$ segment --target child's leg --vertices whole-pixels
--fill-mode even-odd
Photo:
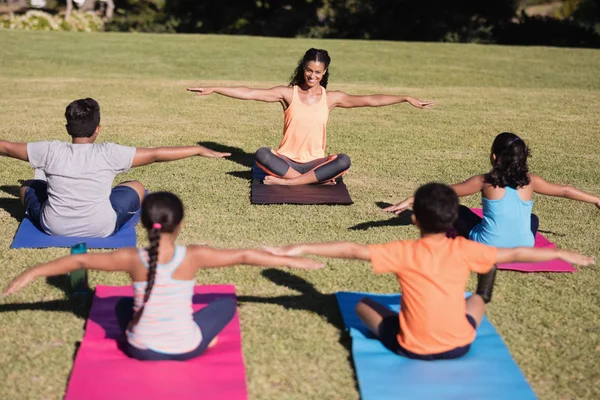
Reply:
[[[375,336],[379,337],[379,329],[385,317],[392,317],[398,318],[398,314],[389,309],[383,305],[368,298],[363,298],[358,303],[355,310],[359,318],[365,325]]]
[[[140,208],[141,202],[145,195],[145,188],[139,181],[128,181],[121,183],[112,189],[110,196],[110,202],[117,215],[117,221],[115,229],[115,232],[121,229],[125,224],[137,211]]]
[[[221,298],[211,303],[204,308],[196,312],[193,316],[194,320],[199,326],[202,333],[202,341],[196,355],[200,355],[209,347],[211,347],[216,344],[217,336],[234,317],[236,310],[236,302],[229,298]]]
[[[115,308],[115,311],[119,325],[122,331],[125,332],[133,316],[133,298],[126,297],[119,300]]]
[[[41,215],[42,205],[48,200],[47,189],[47,182],[42,180],[29,180],[24,182],[20,189],[20,199],[30,220],[31,220],[40,227],[41,225]]]
[[[466,300],[466,313],[474,319],[477,327],[479,326],[482,320],[485,313],[486,307],[485,303],[482,297],[478,294],[474,294]]]
[[[539,219],[536,215],[532,213],[531,216],[531,230],[534,236],[535,236],[538,230],[539,226]]]
[[[477,295],[481,296],[481,297],[485,303],[490,303],[491,299],[495,282],[497,267],[494,265],[491,270],[487,273],[483,274],[478,274],[478,283],[476,291]]]
[[[471,211],[467,206],[460,205],[459,210],[459,216],[457,220],[454,225],[455,229],[459,235],[468,238],[471,231],[475,226],[481,223],[482,218],[477,215]]]

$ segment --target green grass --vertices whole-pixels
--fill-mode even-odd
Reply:
[[[349,153],[354,165],[345,180],[356,204],[350,207],[250,206],[247,167],[232,160],[191,159],[136,169],[117,179],[140,179],[151,191],[170,190],[180,195],[187,206],[187,220],[180,243],[205,243],[223,248],[327,240],[345,240],[373,243],[417,237],[416,228],[384,223],[392,218],[380,211],[375,202],[395,202],[410,194],[420,184],[433,180],[452,183],[486,170],[492,138],[504,129],[520,133],[532,148],[531,169],[551,181],[567,183],[600,195],[600,92],[600,51],[550,48],[351,41],[296,40],[215,36],[36,33],[0,31],[0,139],[19,141],[68,139],[64,127],[64,108],[73,99],[90,96],[101,102],[103,131],[100,139],[139,147],[212,142],[237,148],[240,157],[262,146],[277,146],[283,128],[280,105],[237,101],[215,95],[199,99],[183,91],[187,85],[234,84],[265,86],[286,83],[300,56],[310,46],[327,48],[332,56],[330,87],[354,93],[405,93],[439,103],[430,113],[401,105],[376,109],[335,110],[330,116],[328,151]],[[324,270],[312,272],[239,267],[199,272],[198,283],[234,283],[240,296],[240,314],[248,383],[251,399],[353,399],[358,397],[347,335],[343,331],[333,294],[337,290],[397,292],[394,276],[375,276],[366,263],[332,260]],[[600,397],[600,275],[594,266],[573,274],[527,274],[500,272],[489,315],[538,396],[543,399],[595,399]],[[0,300],[0,399],[62,398],[74,355],[82,334],[87,305],[66,299],[61,289],[40,280],[16,296]],[[600,258],[600,213],[594,206],[561,199],[536,197],[535,210],[548,237],[562,248],[570,248]],[[68,253],[64,249],[8,250],[21,211],[14,190],[19,180],[33,177],[28,164],[2,157],[0,167],[0,220],[5,234],[0,236],[1,287],[27,267]],[[92,273],[92,284],[127,284],[125,275]],[[381,224],[366,230],[351,230],[354,225],[373,221]],[[465,200],[466,205],[478,205],[478,195]],[[138,228],[138,241],[146,243],[144,232]]]

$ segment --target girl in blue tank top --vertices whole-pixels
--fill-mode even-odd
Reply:
[[[569,186],[550,183],[528,171],[527,159],[530,152],[523,140],[513,133],[504,132],[497,135],[492,145],[490,159],[492,167],[488,173],[474,176],[461,183],[451,185],[459,197],[471,195],[480,192],[482,196],[483,219],[464,206],[460,206],[459,219],[455,226],[457,233],[478,242],[497,247],[510,248],[522,246],[533,247],[535,234],[538,228],[539,220],[532,212],[533,193],[572,199],[595,204],[600,209],[600,198]],[[414,198],[411,197],[384,210],[398,214],[411,206]]]
[[[238,250],[217,249],[204,246],[177,246],[175,242],[181,229],[184,213],[183,204],[176,195],[166,192],[157,192],[147,196],[142,203],[141,221],[148,234],[149,246],[144,249],[127,248],[108,253],[94,253],[71,255],[29,269],[13,280],[3,295],[15,293],[38,277],[61,275],[83,268],[106,271],[120,271],[128,273],[133,282],[134,298],[124,299],[116,306],[117,317],[127,339],[125,350],[129,356],[141,360],[186,360],[200,355],[216,343],[217,336],[233,317],[236,309],[235,301],[229,298],[219,298],[194,314],[192,304],[196,272],[201,269],[229,266],[240,264],[266,266],[284,266],[307,269],[322,268],[323,264],[304,258],[276,256],[261,250],[244,249]]]

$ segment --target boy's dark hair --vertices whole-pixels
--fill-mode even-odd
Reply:
[[[139,321],[143,313],[146,304],[151,294],[155,281],[160,238],[161,232],[169,233],[173,233],[184,217],[184,209],[182,201],[174,194],[169,192],[156,192],[146,196],[141,205],[141,218],[142,224],[148,233],[149,245],[147,251],[149,260],[148,265],[148,277],[142,306],[134,315],[129,325],[128,329],[132,329]]]
[[[415,217],[419,223],[420,229],[425,233],[440,233],[447,232],[458,218],[459,204],[458,197],[453,189],[446,185],[439,183],[429,183],[420,187],[415,193],[413,207]]]
[[[504,132],[497,135],[492,145],[491,155],[496,157],[494,161],[492,157],[492,170],[484,175],[484,181],[492,186],[504,188],[508,186],[515,189],[529,184],[530,182],[528,171],[527,159],[530,155],[529,149],[523,140],[513,133],[508,132]]]
[[[322,62],[327,70],[323,76],[320,85],[325,88],[327,87],[329,75],[329,66],[331,59],[326,50],[312,48],[307,50],[303,57],[299,62],[294,72],[291,77],[290,82],[288,86],[301,85],[305,82],[304,71],[307,64],[311,61]]]
[[[66,108],[65,115],[67,123],[66,126],[69,135],[75,138],[90,138],[95,132],[100,123],[100,110],[98,102],[90,98],[89,98],[72,101]]]

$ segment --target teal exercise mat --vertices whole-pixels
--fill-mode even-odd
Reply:
[[[355,307],[361,298],[368,297],[395,311],[399,311],[400,295],[381,295],[353,292],[337,292],[336,296],[345,325],[349,331],[352,339],[352,355],[362,400],[407,399],[468,400],[493,399],[530,400],[536,397],[503,341],[490,322],[485,317],[477,331],[477,337],[468,353],[462,358],[451,360],[428,361],[414,360],[402,357],[391,352],[369,333],[356,314]]]

